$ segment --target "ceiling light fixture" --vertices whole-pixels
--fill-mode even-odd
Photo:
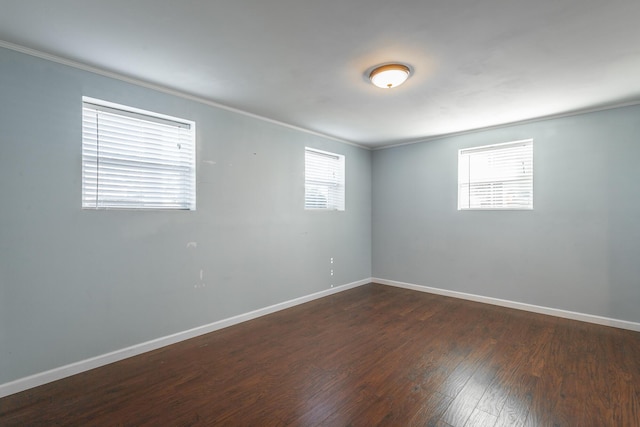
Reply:
[[[386,89],[397,87],[406,81],[410,73],[410,69],[406,65],[394,63],[380,66],[372,70],[369,76],[370,80],[375,86]]]

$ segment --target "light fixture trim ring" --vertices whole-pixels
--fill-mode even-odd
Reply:
[[[391,63],[376,67],[370,72],[369,77],[370,81],[376,86],[382,88],[394,88],[400,85],[410,77],[411,71],[409,67],[403,64],[397,63]]]

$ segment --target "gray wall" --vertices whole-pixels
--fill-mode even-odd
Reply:
[[[603,316],[640,323],[640,166],[640,106],[635,106],[490,130],[377,151],[373,155],[373,277]],[[534,211],[457,211],[457,151],[461,148],[518,140],[534,138]]]
[[[373,152],[361,149],[249,117],[0,48],[0,300],[0,384],[26,376],[319,291],[372,276],[377,277],[632,321],[640,323],[640,195],[637,189],[640,152],[640,107],[630,107],[486,131]],[[81,99],[83,95],[194,120],[198,131],[198,210],[194,212],[84,211],[80,209]],[[457,149],[534,137],[534,211],[500,212],[456,211]],[[346,154],[347,188],[346,212],[308,212],[303,210],[304,146]],[[334,257],[335,277],[329,275],[329,257]]]
[[[330,288],[371,277],[371,153],[366,150],[188,100],[0,48],[0,196],[3,202],[0,211],[0,384],[43,371]],[[197,121],[197,212],[87,211],[81,210],[81,99],[84,95]],[[346,155],[346,212],[311,212],[303,210],[305,145]],[[335,276],[329,276],[329,257],[335,258]]]

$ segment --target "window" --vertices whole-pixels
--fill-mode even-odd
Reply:
[[[128,107],[83,97],[82,142],[82,207],[88,209],[115,208],[150,209],[174,209],[195,210],[195,123]]]
[[[458,209],[533,209],[533,140],[526,140],[459,150],[458,181]]]
[[[305,148],[305,209],[345,210],[345,156],[331,153],[308,148]]]

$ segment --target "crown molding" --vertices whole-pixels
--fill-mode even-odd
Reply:
[[[315,136],[331,140],[348,145],[367,150],[372,150],[369,147],[326,134],[297,126],[221,104],[205,97],[198,96],[168,87],[100,68],[62,57],[37,50],[16,44],[0,40],[0,47],[77,69],[139,86],[206,105],[212,107],[224,110],[269,123]]]

